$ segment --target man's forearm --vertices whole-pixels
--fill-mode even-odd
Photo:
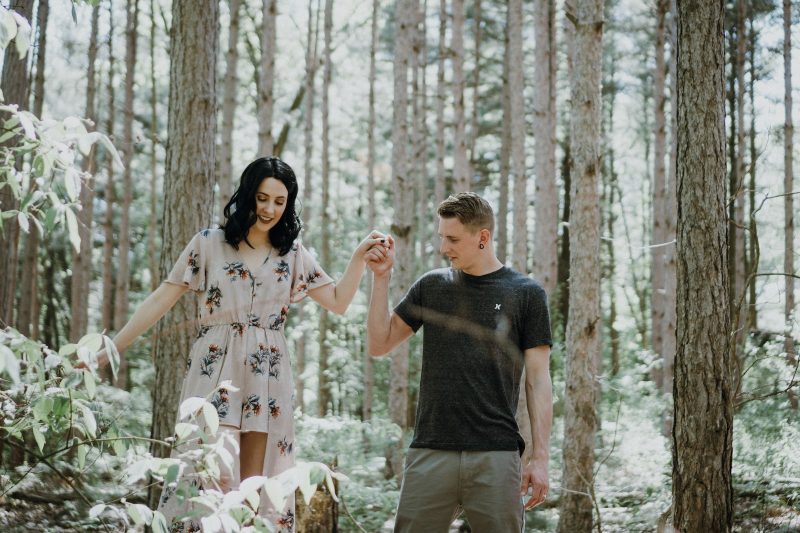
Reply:
[[[534,462],[541,461],[547,462],[549,458],[549,444],[551,431],[553,411],[552,406],[552,383],[548,372],[543,372],[541,376],[530,376],[526,382],[526,399],[531,425]]]
[[[367,331],[368,351],[370,355],[381,355],[386,352],[383,348],[389,338],[391,322],[388,299],[389,287],[391,276],[391,272],[381,275],[374,275],[373,280],[372,292],[369,305]]]

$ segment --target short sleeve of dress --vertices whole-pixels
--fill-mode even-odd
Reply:
[[[206,263],[208,242],[204,232],[200,232],[193,237],[180,255],[165,281],[173,284],[185,286],[194,291],[205,291]]]
[[[292,283],[290,297],[290,302],[295,303],[301,301],[306,297],[309,290],[317,288],[333,282],[334,280],[321,269],[313,255],[300,243],[296,242],[292,253],[295,253],[295,263],[292,274]]]

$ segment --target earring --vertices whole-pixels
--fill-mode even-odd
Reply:
[[[480,243],[479,246],[480,249],[484,249],[485,247],[483,243]]]

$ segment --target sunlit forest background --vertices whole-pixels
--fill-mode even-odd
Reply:
[[[132,472],[130,467],[163,454],[148,441],[171,437],[188,341],[196,335],[192,322],[167,321],[122,353],[115,373],[73,370],[77,358],[91,359],[105,335],[112,336],[164,277],[192,234],[222,223],[222,210],[246,165],[258,156],[276,154],[292,166],[300,182],[302,240],[332,277],[341,276],[357,243],[373,228],[399,237],[394,302],[422,272],[445,265],[437,252],[435,207],[451,191],[474,190],[491,201],[497,216],[495,243],[499,259],[539,280],[548,291],[555,343],[551,359],[555,401],[550,463],[551,498],[527,515],[526,531],[564,531],[562,480],[572,466],[564,456],[566,391],[570,306],[591,306],[591,294],[570,295],[570,258],[580,240],[570,211],[583,179],[573,160],[577,144],[588,138],[599,150],[599,167],[589,189],[599,218],[597,349],[590,354],[594,397],[593,459],[584,472],[592,520],[587,531],[655,531],[666,526],[673,501],[673,385],[676,352],[676,225],[678,220],[676,75],[677,3],[666,0],[372,0],[73,0],[10,0],[0,6],[0,44],[4,45],[2,105],[15,104],[30,115],[2,107],[2,268],[0,355],[0,525],[8,531],[112,531],[143,528],[164,471]],[[791,72],[798,72],[798,6],[787,0],[726,0],[724,9],[726,277],[729,307],[718,313],[729,327],[732,436],[733,531],[800,532],[800,431],[794,221],[797,203]],[[313,501],[341,531],[390,532],[399,489],[403,450],[412,437],[421,362],[421,334],[392,357],[372,360],[365,354],[369,273],[346,316],[334,316],[307,302],[292,306],[287,327],[295,374],[298,457],[331,465],[349,478],[338,482],[338,504],[321,492]],[[598,129],[581,131],[573,98],[582,74],[597,76]],[[592,4],[604,23],[594,43],[575,30]],[[184,25],[206,27],[205,44],[181,42]],[[309,527],[298,508],[297,532]]]

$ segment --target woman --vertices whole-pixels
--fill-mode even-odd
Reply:
[[[224,210],[225,223],[221,229],[200,231],[188,244],[167,278],[137,309],[130,320],[113,340],[121,351],[161,318],[186,291],[194,291],[199,301],[199,334],[191,350],[180,402],[189,397],[207,397],[226,379],[238,390],[221,388],[210,397],[218,412],[221,431],[228,431],[238,444],[240,452],[231,472],[222,472],[221,486],[224,490],[237,488],[239,480],[256,475],[273,476],[294,465],[293,380],[283,328],[290,302],[298,302],[307,295],[328,310],[341,314],[345,312],[354,296],[365,267],[365,252],[376,246],[370,256],[382,253],[385,247],[383,234],[373,232],[358,245],[342,278],[336,283],[318,266],[310,253],[296,239],[302,226],[295,209],[298,186],[293,170],[277,157],[256,159],[244,170],[239,187]],[[179,522],[188,510],[182,499],[174,496],[174,487],[165,487],[159,507],[171,523],[171,531],[199,531],[199,518]],[[267,498],[263,498],[259,512],[282,530],[292,531],[294,519],[294,502],[291,498],[284,509],[273,510]]]

